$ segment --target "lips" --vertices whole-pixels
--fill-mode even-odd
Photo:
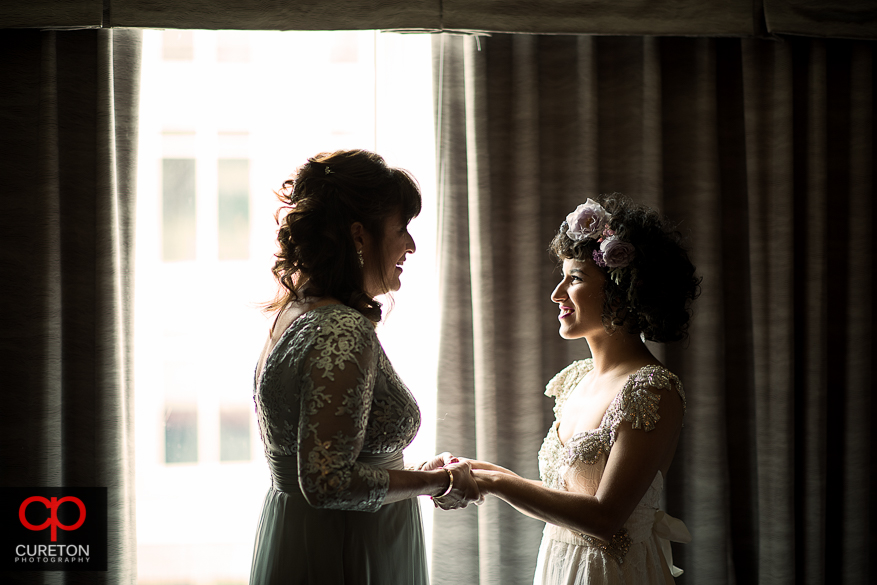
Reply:
[[[560,309],[560,314],[558,318],[562,320],[570,316],[574,313],[574,309],[570,307],[561,306]]]

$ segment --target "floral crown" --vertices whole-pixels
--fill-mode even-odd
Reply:
[[[568,214],[564,223],[567,227],[566,236],[577,242],[593,239],[600,243],[600,247],[592,252],[592,258],[597,265],[608,269],[609,276],[618,284],[625,269],[635,257],[635,248],[631,243],[621,240],[610,227],[610,221],[612,217],[600,204],[589,198],[584,204],[580,204],[574,211]]]

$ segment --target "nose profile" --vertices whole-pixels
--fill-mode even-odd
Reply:
[[[564,284],[565,280],[561,280],[555,288],[552,293],[550,298],[553,302],[558,303],[562,302],[566,297]]]

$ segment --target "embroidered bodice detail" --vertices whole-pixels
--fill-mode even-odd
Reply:
[[[691,538],[683,523],[659,510],[664,478],[659,469],[646,491],[620,530],[608,541],[546,522],[537,569],[537,581],[554,585],[595,583],[665,583],[663,564],[675,577],[682,571],[673,565],[670,542],[688,542]],[[621,424],[627,420],[635,431],[650,432],[660,423],[659,407],[661,399],[674,399],[673,392],[677,393],[685,409],[685,397],[680,380],[663,367],[649,366],[641,368],[628,377],[623,387],[610,402],[597,428],[574,434],[564,445],[558,432],[564,408],[572,392],[593,368],[592,359],[575,362],[556,375],[547,385],[545,394],[555,398],[555,420],[544,441],[539,454],[540,474],[545,487],[594,496],[597,492]]]
[[[629,421],[634,429],[652,430],[660,418],[658,411],[661,396],[657,390],[675,390],[686,404],[681,381],[673,374],[661,366],[646,366],[629,376],[625,385],[609,405],[598,427],[592,430],[576,434],[564,445],[559,438],[558,429],[564,405],[570,393],[593,367],[591,358],[575,362],[559,373],[548,383],[545,394],[555,398],[555,422],[545,439],[539,454],[540,476],[545,486],[557,489],[567,489],[567,475],[574,463],[580,461],[590,465],[600,465],[600,475],[617,436],[618,426],[624,421]],[[591,486],[595,494],[597,486]]]
[[[388,470],[358,460],[360,455],[396,453],[412,442],[420,424],[420,414],[415,399],[399,378],[380,345],[373,324],[358,312],[344,305],[328,305],[309,311],[294,321],[284,333],[266,360],[261,376],[255,383],[254,398],[260,434],[268,456],[297,458],[298,482],[302,492],[313,506],[358,511],[376,511],[386,496],[389,480]]]

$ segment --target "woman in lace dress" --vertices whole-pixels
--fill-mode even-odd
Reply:
[[[651,354],[644,341],[669,342],[685,338],[691,303],[699,292],[699,281],[676,232],[656,213],[617,194],[588,201],[569,214],[551,243],[550,249],[562,264],[562,278],[550,297],[559,305],[560,336],[566,339],[586,338],[593,358],[574,362],[548,382],[546,394],[555,398],[555,419],[539,453],[541,481],[528,480],[494,464],[472,461],[481,494],[497,496],[526,514],[546,522],[534,582],[543,585],[609,583],[645,585],[670,583],[681,571],[672,565],[669,540],[687,542],[690,538],[684,524],[658,509],[660,494],[680,436],[686,400],[681,382]]]
[[[256,371],[254,396],[259,427],[273,482],[265,498],[254,548],[249,584],[426,584],[428,580],[418,495],[442,496],[464,504],[480,498],[467,462],[426,464],[417,470],[403,470],[402,451],[414,437],[421,421],[417,404],[392,367],[374,332],[383,312],[375,296],[400,289],[403,263],[416,248],[406,226],[421,210],[420,192],[412,176],[402,170],[388,167],[380,156],[366,151],[343,151],[311,157],[277,193],[282,203],[274,275],[280,286],[277,299],[268,307],[277,314]]]

